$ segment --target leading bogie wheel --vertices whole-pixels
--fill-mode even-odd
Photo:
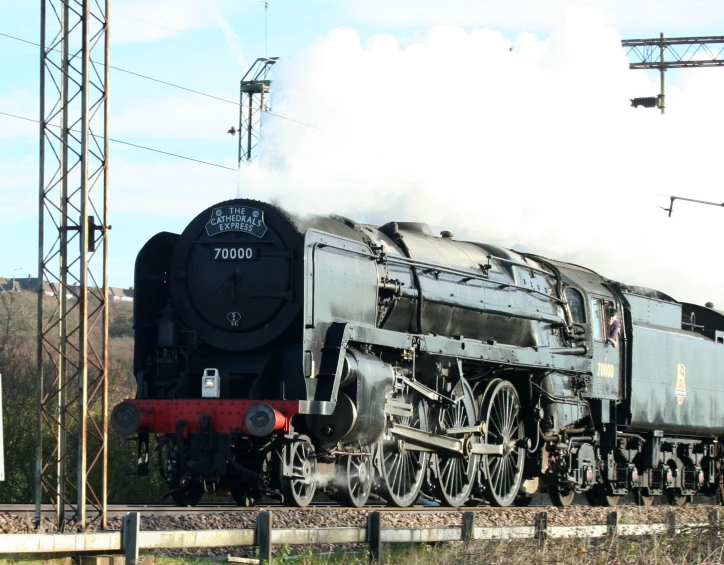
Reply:
[[[464,505],[470,497],[474,487],[477,473],[478,459],[477,455],[448,454],[443,452],[433,455],[433,466],[435,473],[435,489],[443,505],[457,507]],[[476,408],[472,390],[466,380],[461,379],[453,391],[454,404],[442,404],[433,411],[434,417],[431,422],[434,432],[445,435],[448,429],[474,426],[476,422]],[[456,434],[456,438],[462,437]]]
[[[371,450],[368,446],[364,446],[359,455],[352,455],[342,456],[337,463],[337,479],[339,487],[339,491],[343,504],[354,507],[362,507],[366,504],[371,492],[373,481],[373,459]]]
[[[281,489],[285,504],[292,506],[305,507],[312,501],[316,491],[316,456],[314,448],[309,440],[303,436],[286,445],[282,451],[282,456],[286,461],[290,476],[284,476],[284,464],[280,468],[281,480]]]
[[[497,379],[490,383],[480,397],[480,419],[486,423],[484,438],[486,445],[503,445],[503,455],[482,455],[481,463],[486,496],[493,506],[509,506],[514,504],[522,484],[525,458],[524,440],[525,436],[524,427],[520,414],[520,400],[515,387],[508,381]]]
[[[410,450],[405,447],[405,443],[397,438],[393,434],[380,442],[382,475],[380,479],[382,494],[390,506],[405,507],[412,505],[417,499],[423,484],[429,460],[429,452]],[[412,414],[408,416],[392,416],[392,421],[400,425],[428,431],[427,410],[426,402],[408,389],[404,397],[405,401],[412,405]]]

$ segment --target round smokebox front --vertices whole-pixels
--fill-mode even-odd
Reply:
[[[265,203],[248,200],[231,200],[211,207],[195,218],[184,231],[175,249],[169,276],[170,292],[180,319],[188,329],[195,331],[198,339],[212,346],[229,350],[246,350],[265,345],[284,333],[301,310],[301,267],[296,263],[300,261],[303,237],[289,219],[276,208]]]

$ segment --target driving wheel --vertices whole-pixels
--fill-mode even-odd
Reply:
[[[480,419],[486,423],[484,438],[486,445],[503,445],[503,455],[483,455],[481,459],[486,496],[493,506],[510,506],[515,502],[522,484],[525,456],[525,450],[523,446],[524,428],[520,415],[520,401],[515,387],[508,381],[496,379],[489,383],[486,389],[480,397]]]
[[[447,506],[456,507],[464,505],[470,497],[475,484],[478,462],[478,456],[442,452],[433,456],[433,464],[436,480],[436,491],[442,503]],[[476,408],[471,387],[462,378],[451,394],[455,404],[442,404],[434,410],[434,427],[436,432],[445,435],[448,429],[474,426],[476,419]],[[452,437],[460,438],[459,434]]]
[[[425,473],[429,460],[429,453],[424,451],[408,450],[404,441],[400,440],[392,433],[389,438],[381,442],[381,465],[382,469],[381,486],[382,493],[389,505],[399,507],[406,507],[411,505],[417,500],[425,478]],[[408,416],[392,416],[392,422],[403,426],[428,431],[426,402],[408,389],[404,396],[404,400],[412,406],[412,414]]]

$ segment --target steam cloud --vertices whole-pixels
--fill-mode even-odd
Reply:
[[[629,97],[656,95],[659,82],[642,71],[630,71],[616,31],[608,27],[602,12],[570,4],[560,15],[549,39],[543,40],[525,32],[512,41],[492,29],[465,30],[452,26],[435,27],[409,40],[379,34],[362,43],[352,30],[334,30],[299,54],[280,61],[274,69],[273,112],[315,125],[320,130],[265,115],[259,160],[239,173],[239,195],[275,201],[294,213],[335,213],[378,225],[388,221],[425,221],[435,230],[454,230],[457,238],[483,241],[586,265],[615,280],[656,288],[684,301],[713,301],[724,308],[723,267],[716,254],[724,210],[679,202],[671,219],[658,206],[668,205],[668,194],[721,202],[717,133],[724,122],[722,106],[715,98],[724,88],[724,75],[712,69],[686,71],[685,82],[667,89],[667,115],[662,117],[657,110],[630,108]]]

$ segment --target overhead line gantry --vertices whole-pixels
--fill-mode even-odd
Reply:
[[[660,94],[655,97],[634,98],[631,103],[635,106],[658,107],[663,115],[665,111],[665,72],[669,69],[685,68],[718,67],[724,66],[724,36],[709,36],[666,38],[662,32],[658,38],[622,40],[622,44],[629,59],[629,69],[637,69],[658,70],[660,74]]]

